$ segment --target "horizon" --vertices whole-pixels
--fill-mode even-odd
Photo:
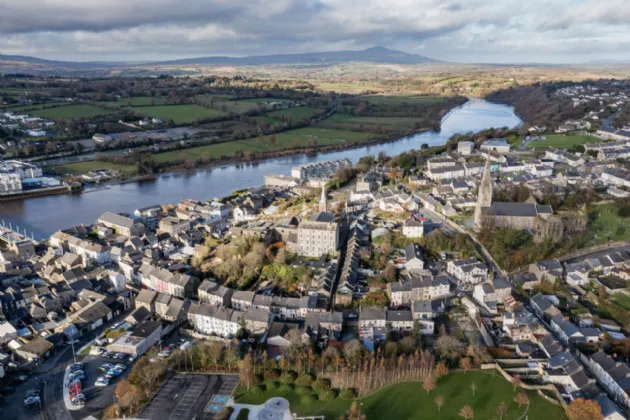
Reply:
[[[596,61],[630,61],[630,4],[621,0],[603,3],[592,0],[554,0],[553,4],[540,0],[524,4],[516,0],[507,0],[490,5],[480,0],[469,0],[457,3],[428,0],[401,2],[394,7],[381,0],[370,0],[361,4],[326,0],[247,1],[192,0],[183,7],[173,0],[133,1],[114,0],[107,2],[64,0],[47,1],[43,0],[9,0],[0,23],[0,50],[2,54],[36,57],[49,60],[85,62],[101,61],[128,62],[163,61],[211,56],[244,57],[249,56],[361,50],[377,45],[446,62],[487,64],[581,64]]]

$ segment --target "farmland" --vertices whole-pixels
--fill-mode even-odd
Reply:
[[[249,152],[262,152],[286,149],[291,146],[319,146],[339,144],[351,144],[368,140],[370,135],[366,133],[313,127],[308,127],[276,134],[273,141],[271,135],[254,139],[242,140],[197,147],[184,150],[156,154],[154,158],[156,162],[161,163],[189,159],[196,159],[201,157],[216,158],[223,156],[232,156],[236,151]]]
[[[426,104],[434,104],[439,102],[443,102],[444,99],[440,97],[430,96],[408,95],[395,95],[391,96],[377,95],[364,95],[359,97],[371,103],[386,106],[399,106],[406,103],[415,105]]]
[[[601,139],[587,135],[547,135],[545,140],[538,140],[531,143],[530,146],[535,149],[543,149],[553,147],[566,149],[578,145],[582,145],[586,143],[590,143],[601,142]]]
[[[413,118],[399,117],[367,117],[355,116],[344,114],[335,114],[324,122],[328,123],[339,124],[362,125],[397,126],[395,127],[409,128],[413,128],[416,126],[417,120]]]
[[[308,107],[295,107],[274,111],[266,114],[271,117],[278,118],[290,119],[296,121],[298,121],[310,118],[318,112],[316,109]]]
[[[56,121],[73,119],[78,118],[91,118],[112,113],[112,111],[94,105],[86,104],[75,104],[73,105],[61,106],[56,108],[52,108],[36,110],[29,113],[35,116]]]
[[[165,121],[173,120],[174,124],[189,124],[197,120],[201,119],[221,117],[225,115],[224,112],[214,109],[205,108],[199,105],[167,105],[163,106],[159,106],[141,107],[143,106],[132,107],[133,110],[148,117],[155,117]]]
[[[168,102],[163,98],[157,97],[132,97],[130,98],[122,98],[114,103],[127,106],[128,105],[133,107],[138,106],[148,106],[163,105]]]

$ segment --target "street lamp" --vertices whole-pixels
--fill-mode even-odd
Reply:
[[[73,355],[73,359],[75,364],[77,363],[76,359],[76,355],[74,347],[74,344],[78,342],[78,340],[74,340],[69,342],[70,345],[71,343]]]

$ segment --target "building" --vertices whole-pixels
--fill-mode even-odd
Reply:
[[[133,215],[141,220],[144,225],[151,230],[157,230],[158,224],[159,219],[162,214],[162,207],[158,205],[136,209]]]
[[[424,233],[425,225],[423,221],[411,218],[406,220],[403,224],[402,232],[405,237],[412,238],[416,238],[423,237],[425,232]]]
[[[582,354],[581,359],[590,369],[590,370],[596,377],[599,383],[615,395],[615,400],[629,408],[630,406],[630,368],[625,364],[620,362],[616,362],[601,349],[599,351],[589,356]]]
[[[458,153],[464,156],[468,156],[472,154],[474,148],[474,144],[473,142],[465,141],[461,141],[463,142],[458,142],[458,150],[457,148]]]
[[[129,237],[134,236],[141,236],[144,231],[144,226],[130,218],[117,214],[109,212],[105,212],[97,218],[97,223],[115,230],[118,234]]]
[[[492,139],[486,141],[480,146],[480,150],[485,151],[495,151],[501,153],[509,153],[512,147],[504,140],[497,140],[499,139],[493,140]]]
[[[405,248],[405,260],[404,267],[408,270],[420,270],[424,269],[424,261],[422,248],[418,244],[414,243],[409,243]]]
[[[18,174],[14,173],[0,173],[0,195],[17,193],[22,192],[22,179]]]
[[[411,310],[388,310],[386,314],[386,324],[389,329],[395,331],[409,331],[413,330],[414,324],[413,315]]]
[[[447,263],[447,273],[456,278],[458,282],[464,285],[474,285],[485,281],[488,276],[488,267],[475,258],[470,258],[468,259],[452,260]]]
[[[335,220],[333,213],[321,212],[313,214],[308,220],[300,223],[297,229],[297,254],[310,257],[320,257],[324,255],[332,254],[336,253],[339,247],[340,235],[340,230],[339,225]]]
[[[137,325],[133,330],[124,333],[113,343],[108,346],[108,350],[111,352],[118,352],[128,354],[136,357],[145,353],[148,349],[157,344],[161,337],[162,331],[162,326],[161,322],[151,321],[146,321]]]
[[[222,286],[213,281],[205,280],[199,285],[198,292],[198,296],[200,302],[229,307],[231,306],[231,298],[234,291],[233,289]]]
[[[324,213],[328,212],[327,193],[326,195],[325,185],[326,184],[322,183],[321,190],[321,194],[320,199],[318,205],[319,211],[320,213]]]
[[[190,229],[190,222],[186,220],[181,220],[176,217],[169,216],[164,218],[159,221],[159,231],[162,232],[168,233],[173,236]]]
[[[371,307],[366,308],[360,308],[358,316],[359,320],[359,333],[361,338],[375,339],[374,329],[385,329],[387,324],[387,309],[384,307],[377,308]]]

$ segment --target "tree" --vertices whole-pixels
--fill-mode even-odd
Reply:
[[[503,420],[503,419],[507,414],[508,410],[508,406],[505,402],[501,402],[498,406],[496,411],[499,418],[499,420]]]
[[[458,339],[451,336],[447,335],[445,336],[441,336],[436,340],[435,345],[435,350],[437,354],[441,357],[449,360],[452,364],[456,363],[461,354],[462,345]]]
[[[519,392],[515,397],[513,401],[519,405],[520,408],[523,405],[529,404],[529,400],[526,393],[524,392]]]
[[[445,403],[445,399],[443,396],[439,395],[434,399],[434,403],[436,404],[438,408],[438,411],[439,413],[442,407]]]
[[[255,375],[254,374],[254,370],[253,363],[251,355],[248,352],[240,362],[239,371],[240,382],[245,384],[247,390],[249,391],[253,383]]]
[[[427,393],[428,394],[437,387],[434,379],[433,376],[428,376],[428,377],[424,379],[422,386],[422,387]]]
[[[474,417],[474,412],[473,408],[469,405],[466,405],[460,410],[459,415],[465,419],[473,419]]]
[[[381,272],[383,278],[385,279],[387,283],[392,283],[396,281],[397,279],[397,270],[395,266],[390,264],[388,264],[385,269]]]
[[[445,362],[441,361],[436,365],[435,372],[438,378],[440,378],[448,375],[449,371],[449,369]]]
[[[470,358],[468,357],[464,357],[460,360],[459,364],[460,368],[464,370],[465,374],[466,374],[468,370],[472,367],[472,363]]]
[[[580,398],[579,397],[565,407],[565,412],[569,420],[603,420],[603,416],[601,411],[601,407],[597,401]]]
[[[476,383],[473,381],[471,384],[471,389],[473,394],[473,398],[475,396],[476,388],[477,390]]]
[[[522,384],[521,378],[518,376],[514,376],[510,381],[513,386],[513,388],[514,390]]]
[[[341,420],[364,420],[366,419],[365,415],[362,415],[360,411],[360,407],[356,401],[354,401],[351,405],[351,406],[346,413],[346,414],[341,417]]]
[[[361,353],[361,343],[356,339],[351,339],[346,345],[343,351],[347,359],[352,362],[356,361],[356,360]]]
[[[413,353],[416,349],[417,347],[417,343],[415,338],[410,336],[405,336],[407,337],[402,338],[399,343],[401,349],[405,354],[409,354]]]

